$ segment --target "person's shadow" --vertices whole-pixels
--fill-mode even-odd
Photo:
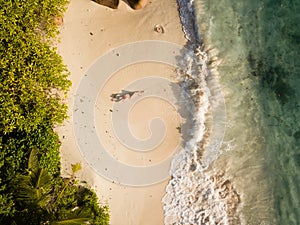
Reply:
[[[115,9],[117,9],[119,4],[120,0],[91,0],[101,5],[103,5],[110,8]],[[141,2],[141,0],[122,0],[127,4],[133,9],[139,9],[139,2]]]

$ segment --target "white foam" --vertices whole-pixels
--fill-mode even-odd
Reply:
[[[193,124],[189,131],[190,139],[184,145],[184,149],[175,155],[171,165],[170,173],[172,177],[166,189],[166,194],[163,199],[165,215],[165,224],[226,224],[226,212],[224,204],[219,201],[219,193],[214,190],[214,184],[211,180],[209,175],[205,173],[204,165],[206,164],[201,163],[197,157],[197,151],[204,151],[197,146],[204,139],[204,135],[207,130],[205,126],[206,118],[210,105],[209,100],[210,92],[207,86],[206,79],[208,72],[206,64],[207,55],[199,49],[196,50],[201,57],[195,58],[194,50],[185,55],[180,63],[181,69],[178,73],[178,78],[184,91],[183,90],[182,98],[192,98],[193,105],[186,105],[193,116],[192,120]]]
[[[192,122],[186,136],[189,137],[184,140],[183,149],[175,155],[171,164],[170,172],[171,178],[166,188],[166,194],[163,199],[166,225],[196,224],[207,225],[214,224],[225,225],[233,221],[232,217],[240,200],[231,183],[226,177],[222,171],[213,171],[207,169],[212,162],[217,158],[220,153],[219,149],[224,137],[226,118],[224,100],[217,79],[217,72],[216,68],[220,62],[217,57],[217,50],[212,48],[207,49],[209,55],[201,50],[201,44],[198,39],[194,24],[192,0],[178,0],[180,14],[184,32],[187,38],[190,42],[190,51],[179,60],[178,79],[183,91],[181,96],[183,101],[189,99],[193,101],[187,101],[185,106],[192,116],[192,118],[185,118],[189,121]],[[213,118],[209,128],[207,125],[210,114]],[[207,68],[210,55],[210,69]]]

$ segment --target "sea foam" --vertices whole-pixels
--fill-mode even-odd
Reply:
[[[170,170],[171,179],[166,188],[166,194],[163,199],[166,225],[193,224],[238,224],[238,219],[235,214],[240,199],[232,184],[223,171],[216,171],[208,166],[218,157],[220,145],[222,141],[222,136],[225,128],[220,130],[217,138],[211,133],[216,131],[217,126],[214,127],[214,119],[224,122],[225,109],[219,107],[222,100],[220,94],[220,89],[215,80],[210,79],[213,75],[208,66],[210,64],[210,57],[214,62],[216,56],[209,56],[206,52],[202,51],[203,47],[198,36],[194,20],[193,1],[178,0],[180,14],[184,32],[189,42],[186,46],[190,51],[182,56],[178,63],[177,78],[182,90],[180,102],[187,102],[185,106],[190,113],[191,117],[186,119],[187,129],[182,131],[183,142],[181,151],[176,154],[173,159]],[[185,101],[185,99],[192,99],[192,101]],[[213,108],[221,112],[217,112]]]

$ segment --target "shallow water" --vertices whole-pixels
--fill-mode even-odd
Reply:
[[[198,18],[198,24],[207,24],[206,28],[202,25],[202,33],[209,43],[220,51],[219,56],[224,62],[219,66],[220,82],[225,89],[227,113],[229,126],[224,142],[230,141],[233,146],[231,152],[224,156],[230,163],[230,174],[240,179],[241,193],[244,193],[245,204],[242,210],[247,224],[274,224],[300,224],[300,148],[299,144],[300,116],[300,59],[300,26],[297,22],[300,18],[300,1],[274,1],[269,0],[259,1],[245,1],[238,3],[234,1],[227,0],[222,2],[206,1],[202,6],[196,1],[197,9],[201,11]],[[238,155],[238,160],[244,162],[235,164],[233,159]]]
[[[165,224],[170,224],[175,220],[191,224],[196,220],[200,224],[249,224],[300,224],[300,91],[300,24],[300,2],[296,0],[265,0],[261,1],[255,0],[238,2],[230,0],[214,1],[207,1],[195,0],[193,5],[195,12],[199,37],[205,45],[205,50],[209,56],[222,60],[218,67],[212,66],[212,72],[219,77],[219,81],[225,99],[226,111],[226,132],[222,146],[218,154],[218,158],[206,169],[191,172],[184,167],[177,166],[173,167],[173,179],[170,183],[166,199],[173,197],[173,205],[165,199],[165,212],[169,219]],[[191,151],[186,150],[180,158],[185,158],[187,162],[193,159]],[[190,38],[191,41],[197,41],[197,38]],[[182,175],[187,176],[183,180]],[[167,206],[173,206],[172,210]]]

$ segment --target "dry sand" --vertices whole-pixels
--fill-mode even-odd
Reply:
[[[95,61],[99,57],[110,50],[127,43],[146,40],[161,40],[184,45],[186,41],[182,31],[178,13],[176,0],[151,0],[143,10],[133,11],[123,0],[116,11],[99,5],[89,0],[71,0],[62,24],[58,49],[71,73],[70,78],[73,83],[68,100],[70,118],[58,129],[62,142],[61,153],[63,174],[68,175],[72,164],[80,162],[83,169],[78,174],[78,178],[87,182],[97,193],[101,202],[109,205],[112,225],[158,225],[163,224],[163,206],[161,200],[165,193],[165,188],[167,180],[158,184],[142,187],[132,187],[114,183],[98,175],[82,156],[75,137],[73,124],[74,100],[81,80]],[[131,151],[115,139],[111,139],[104,133],[113,133],[110,116],[105,116],[114,103],[109,100],[109,95],[119,91],[135,79],[145,76],[154,75],[172,80],[175,72],[171,66],[154,63],[146,63],[129,66],[117,72],[107,83],[99,93],[96,105],[99,109],[96,114],[95,122],[98,135],[112,156],[126,164],[137,166],[147,166],[161,161],[172,154],[174,149],[180,142],[180,135],[176,128],[183,120],[170,104],[154,97],[137,103],[130,113],[129,122],[133,135],[140,139],[148,137],[151,133],[147,125],[150,120],[156,116],[164,119],[167,129],[167,133],[162,144],[157,147],[154,151],[146,153]],[[154,31],[156,24],[164,28],[164,33]]]

